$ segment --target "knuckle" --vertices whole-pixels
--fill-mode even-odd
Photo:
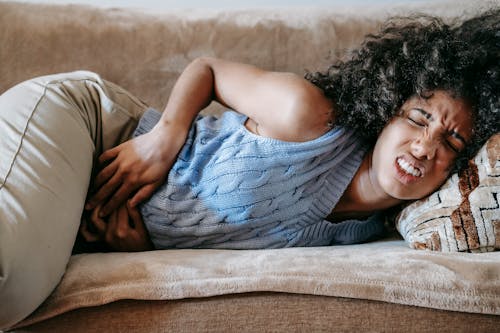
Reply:
[[[99,180],[101,181],[105,181],[104,180],[109,178],[111,176],[112,172],[111,171],[113,170],[108,169],[104,169],[103,171],[102,169]]]
[[[120,178],[123,178],[121,177],[125,176],[125,172],[124,168],[120,166],[120,168],[119,166],[115,172],[115,175]]]
[[[124,166],[121,166],[119,170],[121,175],[126,176],[124,177],[128,177],[130,173],[130,168],[127,168],[129,167],[122,165]]]
[[[123,229],[118,229],[116,233],[116,237],[119,239],[123,239],[127,238],[127,231]]]
[[[91,214],[91,216],[89,218],[90,222],[95,223],[98,219],[99,218],[95,215],[97,214]]]

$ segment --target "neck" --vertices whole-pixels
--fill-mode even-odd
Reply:
[[[340,199],[333,211],[334,215],[336,213],[365,216],[378,211],[387,209],[400,203],[404,200],[397,199],[390,196],[384,191],[379,184],[375,173],[372,167],[372,150],[364,158],[359,169],[354,176],[353,179]]]

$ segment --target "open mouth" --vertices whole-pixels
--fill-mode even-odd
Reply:
[[[400,156],[395,160],[394,164],[396,171],[396,177],[402,184],[407,185],[417,182],[423,178],[425,174],[425,169],[419,164],[415,163],[404,156]]]
[[[418,167],[411,164],[403,158],[399,157],[396,161],[400,169],[401,170],[405,173],[412,176],[417,177],[422,177],[423,173],[422,172]]]

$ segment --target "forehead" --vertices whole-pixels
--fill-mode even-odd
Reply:
[[[429,98],[425,98],[418,96],[413,97],[406,101],[402,108],[407,111],[413,108],[418,108],[427,113],[431,121],[439,123],[451,130],[455,130],[468,139],[471,137],[473,124],[473,114],[471,106],[463,99],[459,98],[455,98],[447,92],[443,91],[435,91]]]

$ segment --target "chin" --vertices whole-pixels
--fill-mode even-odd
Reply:
[[[413,200],[417,200],[423,198],[424,196],[417,195],[413,194],[403,193],[394,191],[394,193],[388,193],[391,197],[400,200],[409,201]]]
[[[383,187],[386,193],[391,197],[400,200],[408,201],[422,199],[434,191],[425,190],[421,187],[416,184],[413,186],[406,186],[400,183],[396,182],[391,184],[389,183],[385,184]]]

